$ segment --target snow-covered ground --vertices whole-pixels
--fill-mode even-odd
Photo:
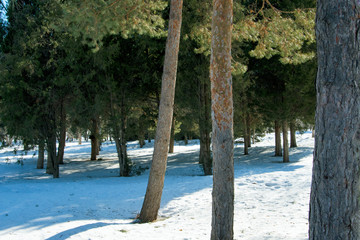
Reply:
[[[33,150],[24,155],[20,148],[15,156],[12,148],[0,149],[0,239],[8,240],[17,239],[21,240],[91,239],[129,239],[133,240],[158,239],[210,239],[211,223],[211,198],[212,176],[202,176],[202,171],[198,164],[199,141],[193,140],[186,147],[181,141],[176,144],[174,153],[169,155],[164,191],[158,221],[145,224],[134,224],[134,219],[140,211],[147,184],[149,169],[145,170],[142,175],[126,178],[118,177],[118,166],[114,144],[104,142],[99,161],[87,161],[90,157],[90,142],[79,145],[75,142],[68,142],[65,151],[65,164],[61,166],[60,179],[53,179],[42,170],[36,169],[36,156]],[[234,238],[254,240],[271,239],[275,240],[284,239],[307,239],[309,198],[312,166],[313,140],[311,133],[297,134],[298,148],[290,150],[290,163],[281,163],[281,158],[273,157],[274,134],[268,135],[249,149],[250,155],[244,157],[242,143],[235,146],[235,207]],[[148,143],[141,150],[135,141],[127,145],[129,156],[137,167],[145,168],[150,165],[153,148],[153,143]]]

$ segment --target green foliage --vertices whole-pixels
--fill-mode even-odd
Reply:
[[[116,35],[120,33],[124,39],[134,34],[147,35],[154,37],[161,37],[166,35],[164,31],[164,20],[161,15],[168,2],[161,0],[90,0],[86,1],[80,0],[66,0],[62,6],[64,10],[64,16],[62,24],[57,26],[60,29],[65,29],[73,34],[77,38],[82,39],[83,42],[96,49],[98,49],[101,44],[102,39],[108,34],[112,34]]]

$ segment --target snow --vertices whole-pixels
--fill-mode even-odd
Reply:
[[[165,184],[158,221],[145,224],[134,224],[134,219],[141,209],[147,183],[149,171],[153,148],[153,143],[147,143],[142,150],[136,142],[129,142],[128,153],[132,161],[144,171],[141,175],[127,178],[119,177],[115,146],[109,142],[103,143],[99,161],[90,161],[90,143],[68,142],[65,151],[65,164],[61,166],[59,179],[53,179],[42,170],[36,169],[36,152],[30,151],[26,154],[19,149],[16,156],[12,148],[0,149],[0,239],[12,240],[35,239],[57,240],[62,239],[132,239],[210,239],[211,225],[211,200],[212,176],[202,176],[202,171],[198,164],[199,140],[192,140],[186,147],[183,142],[176,142],[174,153],[169,155]],[[308,223],[308,214],[314,140],[311,136],[311,132],[297,135],[298,148],[290,150],[290,163],[281,163],[281,158],[273,157],[274,134],[269,134],[249,149],[250,156],[243,156],[243,144],[236,144],[234,152],[235,172],[235,198],[234,239],[260,240],[265,239],[307,239]]]

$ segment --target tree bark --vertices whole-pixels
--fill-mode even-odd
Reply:
[[[162,79],[161,96],[159,111],[158,123],[156,131],[156,136],[152,164],[150,172],[148,184],[144,201],[139,217],[140,222],[149,222],[157,219],[158,210],[160,207],[161,197],[164,184],[168,150],[173,112],[174,99],[179,47],[180,37],[180,33],[182,18],[182,12],[183,0],[171,0],[170,5],[170,13],[168,35],[166,44],[164,64]]]
[[[199,120],[200,142],[199,162],[202,166],[205,175],[212,175],[212,163],[211,152],[210,148],[211,142],[210,134],[211,130],[211,117],[210,108],[211,110],[210,101],[211,101],[209,85],[209,79],[199,79]]]
[[[296,130],[294,121],[291,121],[290,124],[290,146],[291,148],[295,148],[297,147],[296,138]]]
[[[211,240],[219,239],[224,240],[233,239],[234,194],[234,177],[233,144],[233,110],[232,87],[231,64],[231,38],[232,28],[233,4],[232,0],[213,0],[212,35],[210,70],[212,107],[212,130],[213,162],[213,181],[212,204],[212,223]]]
[[[288,135],[288,125],[286,120],[283,120],[282,124],[283,140],[283,162],[285,163],[289,162],[289,152]]]
[[[317,94],[317,102],[315,122],[315,143],[309,217],[309,239],[342,239],[351,240],[360,239],[360,212],[359,208],[360,194],[360,104],[359,76],[360,42],[359,22],[360,2],[353,0],[336,1],[332,0],[318,0],[317,4],[316,27],[318,70],[316,86]]]
[[[95,161],[97,159],[98,147],[98,138],[99,132],[97,119],[95,118],[94,118],[90,121],[92,121],[92,126],[90,138],[91,142],[91,161]]]
[[[278,120],[275,120],[275,156],[282,156],[282,152],[281,139],[281,126]]]
[[[175,135],[175,117],[173,116],[172,120],[172,124],[170,137],[169,152],[169,153],[173,153],[174,151]]]
[[[61,103],[60,128],[60,136],[58,150],[58,160],[59,164],[63,164],[64,163],[63,158],[64,160],[64,152],[66,141],[66,113],[64,105],[64,103]]]
[[[40,140],[38,148],[38,152],[37,169],[43,169],[44,167],[44,158],[45,148],[45,144],[44,140]]]

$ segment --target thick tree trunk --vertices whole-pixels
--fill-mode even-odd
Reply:
[[[140,214],[139,219],[142,222],[148,222],[156,220],[160,205],[165,175],[170,134],[172,121],[176,79],[178,56],[180,37],[180,33],[182,18],[182,12],[183,0],[171,0],[170,5],[170,13],[168,35],[166,44],[164,64],[162,79],[161,96],[159,111],[158,123],[156,131],[156,136],[152,164],[148,184],[144,201]]]
[[[282,152],[281,139],[281,126],[278,120],[275,120],[275,156],[282,156]]]
[[[243,128],[244,136],[244,155],[248,155],[249,154],[248,151],[249,144],[248,141],[249,137],[248,139],[248,130],[247,132],[248,126],[247,128],[248,123],[247,121],[246,114],[244,114],[243,120],[244,130]]]
[[[290,124],[290,146],[291,148],[295,148],[297,147],[296,138],[296,130],[294,121],[291,121]]]
[[[288,135],[288,125],[286,120],[283,120],[282,124],[283,140],[283,162],[285,163],[289,162],[289,152]]]
[[[98,138],[99,132],[97,119],[95,118],[94,118],[90,121],[92,121],[92,126],[90,138],[91,142],[91,156],[90,160],[93,161],[95,161],[97,159],[98,147],[99,147],[98,142]]]
[[[169,152],[169,153],[173,153],[174,151],[175,135],[175,117],[173,116],[172,120],[172,124],[170,137]]]
[[[37,165],[37,169],[43,169],[44,167],[44,160],[45,156],[44,158],[45,148],[45,144],[44,140],[40,140],[38,148],[38,156]]]
[[[209,85],[209,79],[199,79],[199,119],[200,141],[199,163],[202,164],[203,169],[205,175],[212,175],[212,163],[211,152],[210,148],[211,142],[210,134],[211,130],[211,117],[210,108],[211,110],[210,101],[211,101]]]
[[[317,41],[318,71],[316,87],[317,93],[317,103],[316,112],[314,161],[310,202],[309,225],[309,239],[337,239],[356,240],[360,239],[360,210],[359,206],[360,196],[360,90],[359,72],[360,46],[359,16],[360,10],[360,1],[350,0],[339,1],[331,0],[318,0],[317,5],[316,29]]]
[[[58,150],[58,160],[59,164],[63,164],[64,163],[63,158],[64,160],[64,153],[66,141],[66,114],[65,110],[64,103],[62,103],[61,106],[60,130],[60,136]]]
[[[233,4],[232,0],[213,0],[212,35],[210,71],[212,103],[212,122],[213,170],[212,214],[212,223],[211,240],[224,240],[233,239],[234,192],[234,177],[233,144],[233,110],[232,87],[231,64],[231,53],[232,13]]]

